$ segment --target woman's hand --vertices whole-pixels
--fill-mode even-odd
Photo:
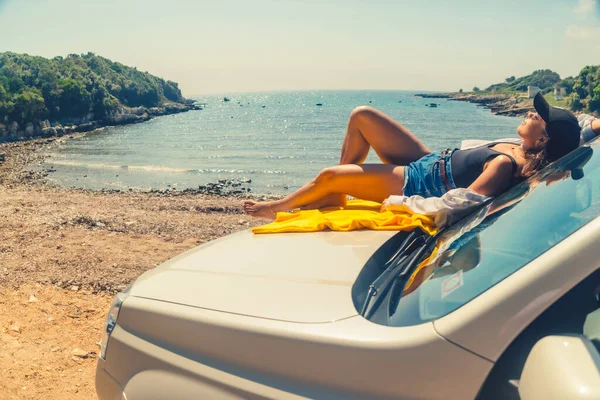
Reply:
[[[388,197],[381,203],[380,212],[385,212],[389,206],[389,197]]]
[[[401,207],[406,197],[402,195],[391,195],[383,201],[380,208],[380,212],[383,212],[388,211],[395,206],[397,207]]]

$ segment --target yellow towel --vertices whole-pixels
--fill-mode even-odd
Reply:
[[[345,207],[331,207],[318,210],[304,210],[293,212],[278,212],[274,221],[265,225],[253,228],[252,232],[257,234],[268,233],[299,232],[313,232],[328,229],[336,231],[348,231],[360,229],[385,230],[412,230],[419,227],[430,235],[434,235],[437,231],[433,219],[427,216],[403,211],[387,212],[380,212],[381,203],[361,200],[349,200]]]

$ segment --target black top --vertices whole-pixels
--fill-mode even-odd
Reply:
[[[510,158],[513,167],[512,174],[514,178],[517,167],[517,163],[513,157],[505,153],[490,148],[498,143],[493,143],[489,145],[466,150],[456,150],[452,153],[451,160],[451,165],[452,175],[454,182],[458,188],[467,188],[482,174],[485,163],[490,159],[500,155],[505,155]]]

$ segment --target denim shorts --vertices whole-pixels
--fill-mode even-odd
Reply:
[[[419,195],[425,198],[432,197],[440,197],[448,191],[440,175],[440,167],[441,153],[430,153],[404,167],[404,185],[403,192],[405,196]],[[452,175],[451,166],[451,152],[445,156],[445,167],[448,180],[452,189],[456,188]]]

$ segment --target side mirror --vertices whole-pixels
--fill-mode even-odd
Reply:
[[[519,395],[522,400],[533,400],[542,399],[546,400],[581,399],[600,399],[600,355],[595,347],[589,339],[582,335],[566,335],[564,336],[548,336],[543,338],[534,345],[526,361],[518,386]]]

